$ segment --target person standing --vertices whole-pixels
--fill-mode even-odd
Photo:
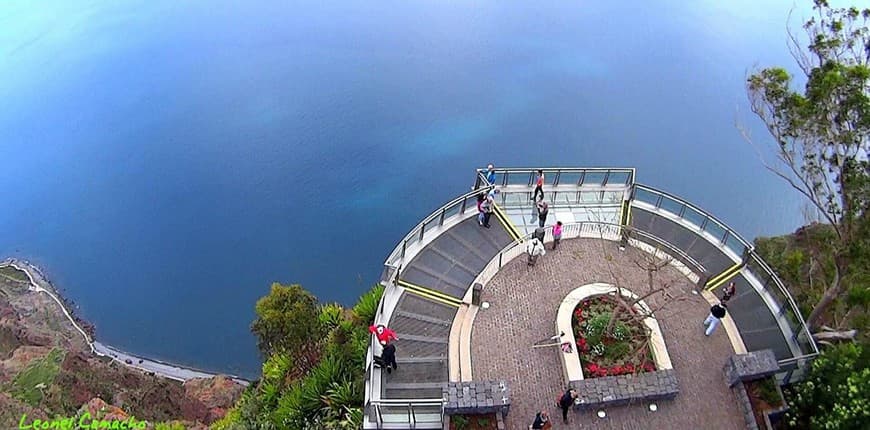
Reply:
[[[723,290],[723,295],[721,299],[721,302],[723,305],[729,301],[734,295],[736,291],[736,286],[734,281],[731,281]]]
[[[705,335],[709,336],[713,333],[720,323],[722,318],[726,315],[726,306],[724,302],[720,304],[716,304],[711,307],[710,313],[704,322],[704,326],[707,327],[705,331]]]
[[[574,403],[575,399],[578,397],[578,393],[573,389],[568,389],[561,397],[558,402],[559,406],[562,410],[563,419],[564,423],[568,424],[568,417],[567,415],[570,408]]]
[[[391,373],[392,370],[397,369],[396,353],[396,349],[395,344],[389,343],[384,346],[381,356],[384,365],[387,371],[387,373]]]
[[[530,428],[536,430],[546,430],[551,428],[552,424],[550,421],[548,413],[545,411],[539,411],[536,415],[534,422]]]
[[[554,240],[552,249],[555,250],[562,237],[562,228],[563,224],[561,221],[557,221],[553,228],[553,232],[552,230]]]
[[[531,201],[537,201],[537,196],[540,191],[541,199],[543,199],[544,195],[543,188],[544,180],[544,175],[543,170],[539,169],[537,170],[538,176],[535,183],[535,187],[533,195]]]
[[[548,205],[545,200],[541,199],[536,205],[538,209],[538,217],[539,227],[544,227],[548,214]]]
[[[527,248],[528,259],[527,264],[530,266],[534,266],[538,258],[539,257],[545,254],[545,249],[543,243],[536,237],[529,241]]]
[[[381,345],[387,345],[390,341],[394,340],[398,340],[396,333],[392,330],[381,324],[377,325],[371,325],[369,328],[370,333],[374,334],[378,340]]]
[[[485,175],[490,186],[495,184],[496,177],[496,173],[495,173],[493,164],[489,164],[486,170],[485,171]]]
[[[483,193],[479,193],[477,197],[478,220],[479,225],[482,226],[484,225],[484,211],[482,207],[482,205],[485,199],[485,195]]]
[[[494,200],[494,192],[489,192],[491,193],[487,194],[484,200],[481,204],[481,208],[483,212],[483,227],[490,228],[490,221],[493,210]]]

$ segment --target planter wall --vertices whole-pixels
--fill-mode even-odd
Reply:
[[[674,369],[669,369],[653,372],[625,375],[601,377],[570,382],[570,386],[579,393],[578,402],[575,403],[575,410],[581,411],[610,406],[618,406],[640,401],[650,401],[666,399],[673,399],[679,392],[676,375]]]

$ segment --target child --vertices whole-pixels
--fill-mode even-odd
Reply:
[[[555,250],[562,237],[562,228],[563,224],[561,221],[557,221],[553,228],[553,236],[554,240],[553,245],[553,250]]]

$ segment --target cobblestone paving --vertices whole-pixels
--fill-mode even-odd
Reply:
[[[599,419],[594,412],[569,413],[569,425],[562,424],[561,413],[554,405],[556,395],[565,388],[557,347],[531,350],[532,343],[555,334],[555,316],[561,301],[571,290],[587,283],[602,282],[621,285],[640,295],[649,290],[647,272],[637,266],[635,262],[645,262],[649,255],[632,247],[620,252],[615,243],[597,239],[575,239],[562,242],[558,250],[547,252],[534,267],[527,267],[525,254],[507,264],[483,290],[483,300],[490,302],[491,307],[478,313],[472,330],[472,366],[474,380],[506,380],[512,392],[512,405],[506,424],[508,429],[527,429],[537,411],[546,408],[554,419],[554,428],[589,429],[741,429],[744,424],[733,393],[726,387],[722,367],[733,351],[722,327],[709,337],[704,336],[702,322],[709,310],[707,303],[698,295],[691,294],[692,283],[669,265],[655,274],[654,286],[669,283],[668,293],[682,299],[671,300],[657,314],[670,357],[677,374],[680,392],[675,400],[658,402],[658,412],[650,412],[646,403],[609,408],[605,419]],[[659,293],[645,301],[655,309],[665,300]]]

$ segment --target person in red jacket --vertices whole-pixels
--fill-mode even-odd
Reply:
[[[378,326],[372,325],[369,328],[370,333],[374,334],[382,345],[386,345],[388,343],[392,340],[398,340],[396,333],[392,330],[381,324],[377,325]]]

